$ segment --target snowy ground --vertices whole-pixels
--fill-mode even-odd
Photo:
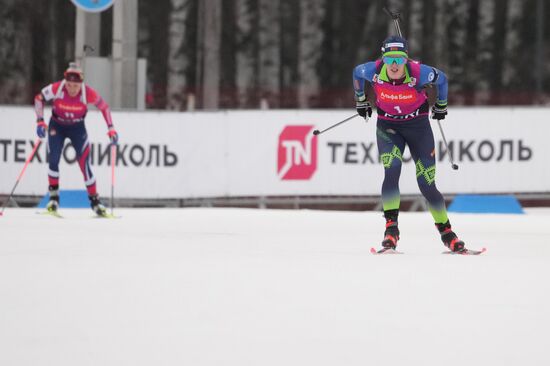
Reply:
[[[0,365],[67,365],[165,365],[214,366],[273,365],[550,365],[549,343],[550,315],[550,209],[530,210],[527,215],[451,215],[451,219],[460,236],[472,247],[487,246],[488,252],[479,257],[445,256],[428,213],[403,213],[400,219],[402,256],[372,256],[368,249],[380,242],[384,223],[379,213],[213,209],[147,209],[117,210],[123,218],[110,220],[94,219],[89,210],[64,210],[65,220],[36,215],[34,209],[8,209],[0,220]]]

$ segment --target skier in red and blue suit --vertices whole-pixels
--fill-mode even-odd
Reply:
[[[407,40],[398,36],[390,36],[383,42],[381,59],[356,66],[353,72],[353,83],[358,114],[365,118],[372,115],[372,108],[365,94],[366,82],[371,86],[376,97],[377,121],[377,145],[385,173],[382,189],[382,201],[386,224],[381,252],[389,250],[395,250],[399,239],[398,218],[400,203],[399,181],[405,144],[409,147],[411,155],[415,163],[417,182],[421,192],[428,202],[428,207],[444,244],[453,252],[465,251],[464,242],[460,240],[451,228],[442,194],[437,190],[435,182],[435,149],[434,138],[429,119],[429,106],[425,86],[434,85],[438,88],[436,102],[432,109],[432,119],[443,120],[447,114],[447,98],[448,84],[446,75],[436,68],[409,59]]]
[[[96,187],[96,180],[90,167],[90,144],[84,122],[88,109],[87,104],[94,104],[102,113],[108,128],[108,136],[112,144],[118,144],[118,135],[114,127],[109,106],[94,89],[84,84],[84,76],[82,71],[75,63],[71,63],[69,67],[64,73],[64,79],[46,86],[34,99],[37,118],[37,135],[41,138],[45,138],[48,131],[49,170],[48,175],[50,201],[47,205],[47,210],[51,212],[57,211],[59,204],[59,163],[66,137],[70,140],[76,152],[78,162],[83,175],[92,210],[99,216],[107,216],[105,206],[101,203]],[[51,119],[49,125],[44,122],[44,102],[53,102]]]

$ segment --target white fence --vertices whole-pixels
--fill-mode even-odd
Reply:
[[[166,112],[113,112],[113,119],[120,136],[120,148],[116,171],[116,197],[129,198],[186,198],[209,197],[323,195],[379,195],[383,173],[376,147],[375,118],[366,123],[358,117],[320,136],[312,136],[313,129],[322,129],[353,114],[354,110],[338,110],[229,111],[184,113]],[[517,192],[542,193],[550,191],[550,173],[547,149],[550,123],[546,118],[550,109],[539,108],[450,108],[450,115],[442,124],[460,170],[452,171],[447,156],[441,156],[441,137],[434,121],[433,126],[438,157],[437,184],[442,193],[484,193]],[[9,193],[32,147],[30,142],[35,140],[35,117],[32,107],[0,107],[0,195]],[[108,145],[105,124],[99,112],[90,111],[86,123],[93,146],[92,168],[97,178],[99,191],[106,196],[110,191],[110,175]],[[18,194],[43,195],[47,188],[46,144],[42,144],[37,157],[33,160],[17,190]],[[61,189],[84,189],[79,166],[74,162],[74,150],[68,148],[61,164]],[[404,163],[400,187],[403,194],[417,194],[414,162]]]

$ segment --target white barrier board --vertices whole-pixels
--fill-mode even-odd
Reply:
[[[313,129],[323,129],[353,114],[354,109],[346,110],[296,110],[199,112],[193,113],[159,112],[113,112],[113,119],[120,136],[119,157],[116,168],[115,192],[117,197],[134,198],[178,198],[236,196],[310,195],[378,195],[384,174],[376,149],[375,116],[367,123],[358,117],[324,134],[312,136]],[[458,171],[452,170],[447,156],[437,163],[436,185],[445,193],[549,192],[550,188],[550,173],[546,159],[547,136],[550,125],[545,119],[550,108],[451,108],[447,119],[441,122],[448,141],[452,146],[455,160],[460,166]],[[32,148],[31,141],[36,140],[34,109],[30,107],[0,107],[0,194],[9,194]],[[106,127],[100,112],[90,110],[86,123],[92,145],[92,169],[97,178],[99,193],[109,195],[111,181]],[[17,188],[17,194],[43,195],[47,189],[46,143],[43,143]],[[84,189],[84,183],[77,163],[61,160],[61,189]],[[418,193],[414,162],[404,163],[400,186],[403,194]],[[438,157],[442,140],[435,120],[432,124]],[[74,160],[74,150],[68,148],[65,155],[69,161]]]

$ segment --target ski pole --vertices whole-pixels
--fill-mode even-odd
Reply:
[[[360,115],[358,114],[354,114],[354,115],[347,118],[325,129],[320,131],[318,130],[314,130],[313,133],[314,135],[318,135],[323,133],[344,123]],[[368,117],[367,120],[368,122]]]
[[[448,153],[451,165],[453,170],[458,170],[458,165],[454,163],[453,155],[452,154],[452,150],[450,150],[447,142],[441,125],[440,120],[437,120],[438,125],[445,145],[445,147]]]
[[[111,144],[111,215],[114,215],[114,197],[115,177],[115,169],[117,153],[117,147],[115,144]]]
[[[7,199],[4,203],[0,211],[0,216],[2,216],[4,211],[13,195],[17,186],[19,183],[25,171],[31,160],[34,156],[37,150],[41,143],[41,139],[37,137],[34,147],[32,151],[28,157],[15,183],[12,189],[10,194]]]

